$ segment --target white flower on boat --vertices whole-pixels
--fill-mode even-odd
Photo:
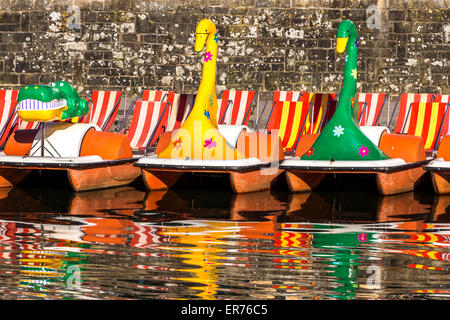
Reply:
[[[339,137],[344,134],[344,129],[340,124],[339,126],[335,126],[333,132],[335,137],[336,135],[339,139]]]

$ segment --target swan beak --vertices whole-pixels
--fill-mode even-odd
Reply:
[[[346,38],[337,38],[336,48],[336,52],[339,53],[343,53],[345,51],[348,39],[348,37],[344,37]]]
[[[205,45],[208,35],[209,34],[203,33],[198,33],[196,34],[195,47],[195,51],[198,52],[202,51]]]

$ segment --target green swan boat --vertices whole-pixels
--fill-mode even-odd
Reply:
[[[427,163],[423,142],[420,137],[395,134],[390,134],[388,128],[382,127],[364,127],[364,132],[358,124],[359,104],[356,91],[357,85],[358,34],[355,24],[349,20],[344,20],[338,25],[336,51],[342,53],[346,52],[343,84],[339,96],[339,100],[335,113],[319,135],[305,135],[300,137],[296,154],[294,158],[286,158],[279,167],[286,171],[286,176],[289,189],[293,192],[307,192],[319,187],[327,175],[332,174],[334,183],[338,185],[343,182],[345,188],[349,184],[349,180],[356,180],[359,184],[358,188],[366,188],[366,183],[361,184],[359,177],[355,179],[341,178],[345,175],[355,176],[355,174],[375,175],[377,179],[367,181],[376,181],[378,192],[384,195],[388,195],[412,191],[422,177],[424,172],[421,166]]]

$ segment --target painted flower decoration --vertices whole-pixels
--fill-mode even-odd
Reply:
[[[312,154],[313,156],[314,151],[314,150],[315,149],[311,148],[305,153],[309,158]]]
[[[352,107],[355,107],[355,101],[353,97],[350,99]]]
[[[173,145],[175,149],[179,149],[181,147],[182,141],[182,137],[179,137],[177,140],[173,141]]]
[[[358,46],[358,42],[359,38],[356,38],[355,42],[354,42],[356,46],[357,48]]]
[[[205,109],[204,112],[204,116],[208,119],[210,119],[210,115],[209,111]]]
[[[367,234],[365,233],[362,233],[358,234],[358,240],[361,242],[366,242],[368,241]]]
[[[204,147],[210,149],[216,147],[216,141],[213,141],[213,138],[209,138],[211,139],[206,139],[204,142]]]
[[[212,57],[212,55],[210,51],[207,51],[205,54],[205,62],[211,61]]]
[[[213,106],[214,102],[214,97],[212,93],[210,93],[208,97],[208,101],[210,106]]]
[[[344,134],[344,129],[340,124],[339,126],[335,126],[334,131],[333,129],[334,136],[337,136],[338,138],[342,135]]]
[[[355,78],[353,79],[357,79],[357,69],[352,69],[351,75]]]
[[[214,38],[215,41],[218,42],[218,33],[219,32],[215,33]]]
[[[367,147],[363,146],[357,150],[359,150],[359,155],[364,158],[364,157],[369,155],[370,151]]]

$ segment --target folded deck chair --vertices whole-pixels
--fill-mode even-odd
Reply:
[[[448,129],[448,120],[446,125],[444,125],[444,119],[446,118],[448,111],[448,103],[432,102],[415,102],[411,104],[411,109],[408,115],[408,127],[403,128],[401,133],[411,135],[422,137],[424,143],[425,151],[430,152],[435,151],[437,147],[439,138],[444,132],[447,133]]]
[[[15,107],[17,102],[18,90],[5,90],[3,88],[0,92],[0,145],[2,145],[6,140],[14,124],[14,117],[15,111],[14,113]]]
[[[449,135],[450,135],[450,110],[448,110],[446,117],[444,117],[441,130],[441,133],[438,138],[436,142],[435,148],[437,151],[440,142],[444,136]],[[435,102],[446,103],[444,104],[450,103],[450,95],[444,95],[436,94],[433,100]]]
[[[81,123],[90,123],[98,125],[102,131],[109,131],[114,122],[117,115],[121,99],[123,95],[123,91],[93,91],[90,100],[90,110],[88,114],[80,118],[79,121]]]
[[[278,90],[270,93],[259,116],[257,120],[256,127],[254,128],[258,129],[261,120],[268,105],[270,105],[268,120],[269,121],[273,112],[276,102],[281,101],[295,101],[293,102],[301,101],[302,99],[303,92],[301,91],[282,91]],[[267,122],[264,128],[265,129],[267,129],[267,126],[268,122]]]
[[[166,131],[172,131],[176,129],[180,128],[181,125],[186,119],[192,109],[195,100],[196,94],[176,94],[172,105],[169,112],[169,118]]]
[[[360,104],[360,111],[358,117],[360,126],[375,126],[379,125],[379,120],[382,110],[389,95],[385,93],[358,93],[358,100]]]
[[[131,147],[135,150],[143,150],[146,154],[149,148],[155,144],[159,137],[166,129],[169,116],[170,103],[167,101],[136,101],[130,127],[127,132]]]
[[[311,104],[306,104],[301,101],[279,101],[276,102],[271,116],[267,125],[267,132],[273,132],[278,129],[278,134],[281,140],[284,151],[290,153],[295,153],[295,152],[299,139],[305,128],[305,123],[311,108]]]
[[[219,95],[221,102],[218,106],[219,108],[217,113],[218,117],[218,124],[239,125],[247,125],[248,123],[255,98],[257,95],[257,91],[247,91],[237,90],[231,89],[233,90],[226,90],[222,91]]]
[[[139,100],[143,102],[157,102],[166,101],[170,103],[170,106],[174,104],[175,95],[175,91],[153,90],[141,90],[137,97],[131,102],[129,107],[126,109],[125,113],[124,118],[122,122],[117,131],[122,132],[127,128],[127,121],[130,116],[134,110],[136,102]]]
[[[331,118],[336,108],[336,103],[334,100],[334,95],[330,94],[316,93],[312,93],[304,92],[302,100],[304,104],[311,106],[311,110],[306,121],[305,128],[305,133],[314,134],[320,133],[322,129],[325,125]]]
[[[388,128],[391,128],[391,124],[393,120],[397,106],[399,109],[395,127],[393,131],[395,133],[403,133],[404,128],[409,128],[409,121],[410,117],[408,115],[411,109],[411,104],[414,102],[432,102],[435,94],[424,93],[426,94],[405,93],[401,93],[398,98],[392,113],[388,124]]]

